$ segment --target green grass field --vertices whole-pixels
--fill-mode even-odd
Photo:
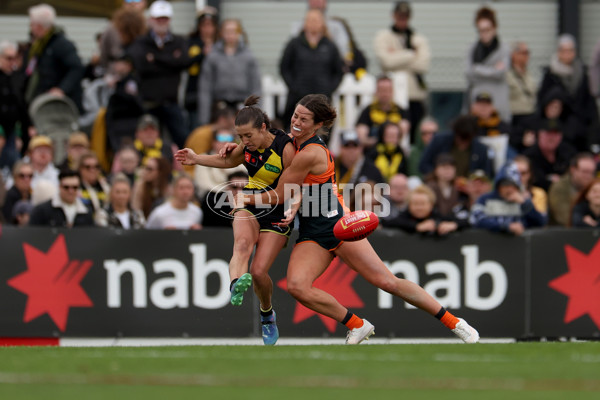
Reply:
[[[0,349],[0,399],[153,399],[172,400],[192,398],[201,399],[340,399],[477,399],[552,399],[571,400],[600,398],[600,343],[527,343],[466,345],[450,344],[327,346],[233,346],[90,348],[22,347]]]

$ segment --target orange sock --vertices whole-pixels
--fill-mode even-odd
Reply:
[[[362,319],[357,316],[353,314],[349,321],[345,323],[345,326],[349,328],[351,330],[353,329],[362,327],[364,323]]]
[[[446,310],[444,314],[443,315],[440,319],[440,320],[444,325],[450,329],[455,329],[456,325],[459,321],[454,315],[447,311]]]

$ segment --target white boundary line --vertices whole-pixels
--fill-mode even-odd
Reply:
[[[145,347],[168,346],[236,346],[240,345],[245,346],[263,346],[261,338],[61,338],[59,341],[59,346],[64,347]],[[364,344],[376,345],[397,344],[463,344],[459,339],[421,338],[372,338]],[[276,345],[285,346],[320,345],[344,345],[344,338],[280,338]],[[493,338],[489,339],[482,339],[479,343],[513,343],[517,341],[512,338]]]

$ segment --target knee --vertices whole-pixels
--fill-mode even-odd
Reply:
[[[292,279],[288,278],[287,285],[287,290],[290,295],[296,299],[296,300],[301,301],[306,297],[307,291],[307,287],[302,282]]]
[[[394,277],[386,277],[384,278],[378,279],[375,283],[374,281],[375,286],[388,293],[394,294],[397,292],[398,284],[398,278]]]
[[[249,238],[241,237],[242,238],[237,238],[234,243],[234,253],[242,255],[246,255],[248,256],[252,253],[254,242],[253,244]]]
[[[250,269],[250,272],[254,280],[262,280],[266,278],[269,278],[268,272],[270,267],[262,263],[255,263],[253,262]]]

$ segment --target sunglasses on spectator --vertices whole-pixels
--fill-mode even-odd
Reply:
[[[75,190],[79,189],[79,186],[77,185],[61,185],[62,188],[66,190]]]
[[[142,1],[140,0],[126,0],[123,2],[128,3],[138,3]]]
[[[18,178],[23,179],[31,179],[33,176],[33,174],[18,173],[17,176]]]
[[[143,168],[147,171],[154,171],[157,169],[155,168],[150,166],[146,166]]]
[[[84,163],[83,168],[90,170],[95,169],[99,169],[99,164],[89,164],[85,165]]]

